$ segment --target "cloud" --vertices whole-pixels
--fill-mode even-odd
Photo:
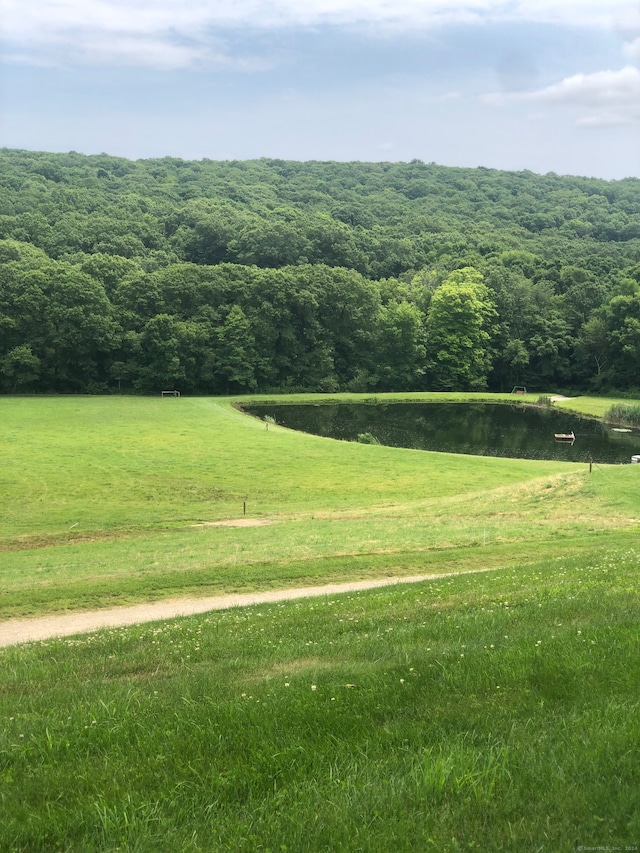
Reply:
[[[133,64],[156,67],[191,67],[209,64],[251,69],[263,67],[264,62],[249,55],[237,57],[231,35],[326,26],[363,29],[371,34],[402,30],[413,32],[450,24],[482,24],[504,22],[528,22],[628,29],[627,39],[636,33],[629,29],[637,16],[636,0],[523,0],[333,0],[168,0],[3,0],[3,37],[6,57],[10,60],[43,64],[58,64],[62,62]]]
[[[38,65],[101,64],[144,66],[165,69],[224,66],[242,70],[259,70],[265,67],[265,60],[233,50],[228,41],[210,30],[205,3],[179,5],[170,1],[125,0],[4,0],[3,33],[5,58],[18,62]]]
[[[640,28],[640,11],[637,0],[519,0],[513,4],[514,14],[518,19],[546,23],[574,26],[603,27],[619,30]]]
[[[516,102],[533,103],[545,106],[559,106],[572,109],[577,113],[576,123],[581,126],[592,127],[631,124],[640,121],[640,69],[630,65],[618,71],[607,70],[591,74],[577,74],[542,89],[531,92],[495,93],[484,96],[483,102],[497,106],[503,106]]]
[[[631,59],[640,59],[640,37],[636,37],[633,41],[625,43],[623,50],[625,55],[626,56]]]

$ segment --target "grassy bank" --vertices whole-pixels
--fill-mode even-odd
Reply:
[[[572,853],[580,847],[634,847],[640,838],[638,682],[640,471],[637,466],[596,466],[456,456],[333,441],[266,425],[235,410],[233,400],[106,398],[13,399],[0,399],[0,618],[58,612],[174,596],[304,585],[332,580],[454,572],[455,576],[387,589],[247,608],[0,650],[0,850],[15,853],[255,853],[368,853],[477,850]],[[241,518],[250,516],[270,523],[259,527],[218,527],[210,523]],[[597,416],[598,400],[563,402]]]
[[[601,419],[610,408],[615,405],[637,405],[639,402],[631,399],[613,397],[609,398],[603,397],[594,397],[585,395],[556,401],[553,405],[556,407],[573,411],[586,416],[595,417]]]
[[[106,534],[114,530],[153,529],[182,522],[238,517],[246,501],[251,511],[258,514],[368,506],[418,500],[429,495],[439,497],[528,479],[561,469],[550,464],[535,468],[525,462],[495,459],[490,466],[475,458],[454,456],[445,460],[436,454],[400,453],[391,448],[366,448],[272,428],[235,410],[231,400],[205,398],[166,400],[143,398],[65,398],[0,399],[0,478],[7,500],[3,503],[0,523],[5,543],[9,537]]]
[[[600,537],[637,530],[640,484],[635,466],[598,466],[590,476],[587,465],[440,454],[334,441],[263,424],[235,410],[232,399],[168,399],[118,398],[1,398],[0,478],[5,500],[0,508],[0,617],[118,604],[176,595],[252,589],[420,571],[420,566],[473,566],[478,559],[504,566],[561,548],[581,552]],[[245,514],[272,523],[260,528],[212,527],[212,522],[242,518]]]
[[[466,575],[381,591],[231,611],[3,651],[0,700],[2,797],[0,848],[23,853],[120,850],[155,853],[183,851],[434,851],[483,850],[572,852],[580,846],[635,844],[640,832],[637,791],[640,784],[637,644],[640,607],[637,591],[637,550],[594,550],[590,557],[552,559],[483,575]]]

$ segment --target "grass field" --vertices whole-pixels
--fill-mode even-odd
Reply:
[[[595,845],[636,849],[640,841],[638,593],[640,474],[639,466],[594,466],[447,455],[332,441],[265,425],[238,412],[230,399],[0,398],[0,618],[44,614],[175,596],[305,585],[333,580],[453,572],[453,577],[376,591],[243,609],[0,650],[0,851],[376,851],[467,850],[570,851]],[[207,525],[244,515],[272,523],[243,529]],[[560,404],[594,415],[601,414],[601,401],[582,398]]]
[[[413,573],[422,565],[474,566],[479,558],[498,566],[553,551],[560,541],[564,550],[583,550],[604,535],[633,536],[640,516],[640,482],[635,466],[598,466],[590,476],[587,466],[430,453],[332,441],[265,425],[236,411],[229,400],[204,399],[66,398],[0,400],[0,486],[5,497],[0,510],[0,617],[111,605],[192,593],[207,594],[376,575]],[[265,527],[240,529],[205,526],[211,522],[241,517],[244,513],[273,523]]]

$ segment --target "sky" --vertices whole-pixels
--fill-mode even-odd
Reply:
[[[640,176],[640,0],[0,0],[0,147],[57,152],[105,153],[134,159],[170,156],[188,159],[238,160],[265,157],[299,160],[422,161],[450,165],[590,176],[612,179]]]

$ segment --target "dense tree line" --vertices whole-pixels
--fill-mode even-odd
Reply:
[[[186,393],[305,390],[509,389],[517,383],[540,389],[631,390],[640,384],[640,180],[616,181],[442,167],[416,162],[405,164],[180,161],[172,158],[133,162],[106,156],[61,155],[0,150],[0,389],[5,392],[156,392],[174,386]]]

